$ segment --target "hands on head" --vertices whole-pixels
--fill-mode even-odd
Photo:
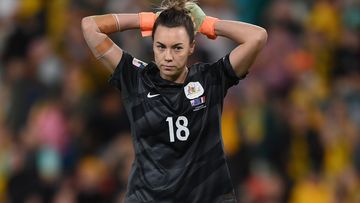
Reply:
[[[205,35],[209,38],[212,39],[216,39],[217,36],[215,32],[214,26],[215,24],[219,19],[213,17],[207,16],[204,12],[200,7],[200,6],[193,2],[186,2],[184,8],[188,13],[189,11],[189,15],[194,23],[194,28],[195,32],[199,32]],[[150,36],[151,36],[154,23],[155,23],[156,19],[161,13],[163,11],[160,11],[156,13],[147,12],[143,12],[139,13],[140,25],[141,32],[143,37]]]

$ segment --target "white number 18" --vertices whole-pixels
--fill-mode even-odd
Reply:
[[[188,124],[188,120],[185,116],[182,116],[178,117],[175,123],[177,129],[176,130],[176,135],[177,139],[181,141],[185,141],[187,140],[190,133],[189,129],[187,128]],[[168,122],[169,130],[170,142],[175,142],[174,129],[173,121],[173,117],[167,117],[166,121]]]

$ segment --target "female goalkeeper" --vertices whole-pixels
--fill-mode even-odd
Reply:
[[[104,63],[112,72],[110,83],[120,90],[126,111],[130,121],[135,151],[136,155],[128,181],[128,187],[125,202],[179,202],[183,203],[202,202],[210,203],[221,202],[236,202],[235,196],[224,154],[221,135],[221,116],[224,98],[228,89],[239,82],[248,72],[249,68],[266,42],[267,34],[263,28],[241,22],[217,19],[206,15],[196,3],[184,0],[180,1],[167,1],[161,12],[155,13],[144,12],[136,14],[111,14],[85,17],[82,21],[83,33],[89,47],[96,58]],[[228,38],[239,44],[236,48],[222,58],[213,63],[199,63],[191,65],[187,64],[189,56],[194,52],[195,46],[194,35],[199,32],[214,40],[219,36]],[[109,33],[120,32],[131,29],[140,29],[143,36],[152,36],[153,42],[154,62],[144,63],[123,50],[108,37]]]

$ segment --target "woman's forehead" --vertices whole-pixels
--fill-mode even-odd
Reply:
[[[162,26],[158,26],[154,34],[154,43],[158,43],[159,42],[165,45],[172,45],[180,43],[186,44],[184,43],[189,43],[190,40],[185,28],[185,27],[182,26],[169,28],[169,27]]]

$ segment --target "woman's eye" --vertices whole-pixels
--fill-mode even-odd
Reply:
[[[183,49],[182,47],[175,47],[175,50],[179,51]]]

